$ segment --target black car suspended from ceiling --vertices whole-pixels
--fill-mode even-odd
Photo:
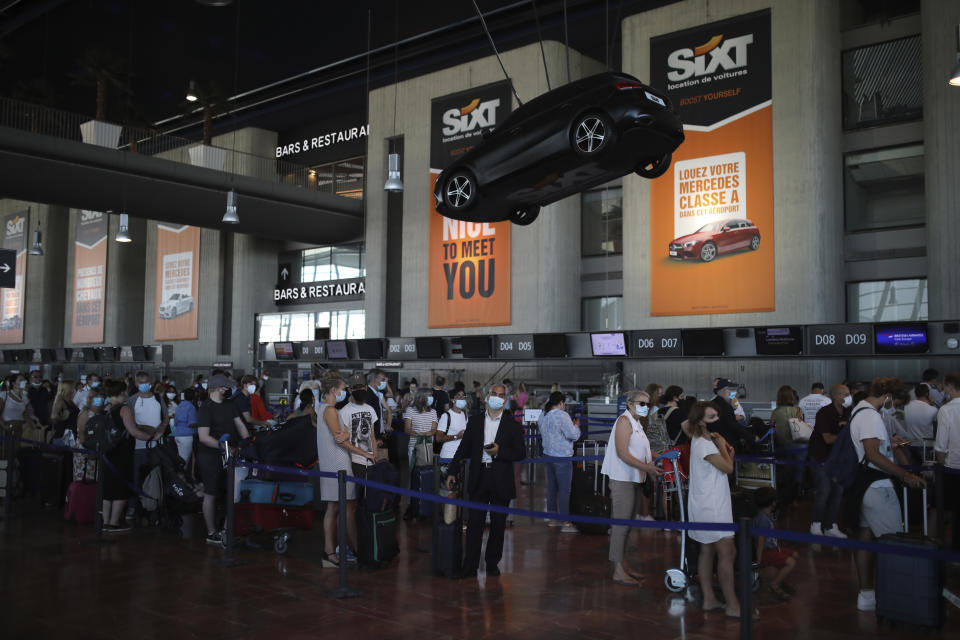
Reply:
[[[523,225],[533,223],[541,207],[633,172],[650,179],[663,175],[669,167],[672,153],[684,140],[683,126],[665,95],[627,74],[608,72],[581,79],[548,92],[521,106],[479,144],[441,173],[436,182],[434,194],[437,211],[446,217],[471,222],[492,222],[508,220]]]

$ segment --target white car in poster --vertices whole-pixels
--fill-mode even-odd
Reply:
[[[159,308],[159,315],[161,318],[168,319],[174,318],[189,312],[194,308],[194,299],[192,295],[184,293],[173,293]]]

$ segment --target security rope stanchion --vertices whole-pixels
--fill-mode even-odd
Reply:
[[[944,485],[945,477],[943,464],[938,462],[934,467],[934,480],[936,520],[936,531],[935,535],[940,544],[946,546],[944,538],[945,532],[945,489]],[[953,527],[960,526],[960,523],[954,523]]]
[[[751,522],[749,518],[740,518],[738,525],[738,563],[740,587],[740,640],[753,640],[753,616],[752,593],[753,582],[752,577],[752,549],[750,529]]]
[[[326,597],[337,599],[352,598],[361,596],[363,592],[359,589],[350,588],[347,584],[347,524],[346,471],[340,469],[337,473],[338,487],[338,529],[339,551],[339,586],[326,592]]]
[[[16,450],[19,440],[16,426],[11,426],[9,430],[9,438],[6,449],[7,454],[6,459],[6,476],[3,513],[4,519],[8,519],[12,511],[12,506],[15,472]]]

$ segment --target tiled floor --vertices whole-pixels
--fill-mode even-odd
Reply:
[[[372,573],[349,571],[349,584],[364,591],[358,599],[332,600],[324,593],[337,585],[338,570],[320,568],[321,531],[295,533],[286,556],[242,547],[236,553],[246,564],[228,569],[218,565],[223,551],[209,547],[193,531],[200,523],[186,522],[188,536],[144,528],[116,537],[115,545],[91,547],[92,527],[65,523],[54,510],[22,509],[8,521],[0,522],[0,638],[283,638],[423,639],[495,637],[530,638],[739,638],[739,622],[708,614],[663,587],[664,569],[677,565],[679,535],[655,530],[640,530],[632,540],[632,557],[646,575],[645,588],[618,587],[609,580],[607,537],[565,534],[524,517],[508,530],[502,576],[456,581],[430,576],[430,524],[401,525],[401,555],[390,568]],[[852,558],[847,552],[798,546],[802,558],[792,581],[799,593],[788,603],[776,603],[760,594],[758,605],[762,616],[753,636],[759,639],[920,638],[927,634],[918,628],[878,626],[874,615],[855,611],[856,588]],[[960,612],[952,610],[939,637],[960,638]],[[956,571],[950,580],[955,592],[960,592]]]

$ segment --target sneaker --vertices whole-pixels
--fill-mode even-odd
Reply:
[[[205,538],[206,543],[210,545],[217,546],[222,546],[222,536],[220,532],[213,532],[215,533],[208,534]]]
[[[571,523],[564,523],[560,529],[560,533],[578,533],[578,529]]]
[[[131,531],[132,527],[124,522],[123,524],[117,525],[104,525],[103,530],[104,533],[125,533]]]
[[[644,521],[655,521],[654,517],[650,515],[644,515],[639,517],[639,520]]]
[[[821,522],[812,522],[809,530],[812,535],[824,535],[824,532],[822,530]]]
[[[857,602],[857,609],[860,611],[876,611],[876,595],[874,590],[863,590],[859,592]]]
[[[550,527],[561,527],[562,523],[560,521],[556,520],[548,519],[547,522],[547,526]]]
[[[840,539],[846,539],[848,536],[841,531],[836,525],[834,525],[823,532],[823,535]]]
[[[346,561],[348,565],[355,565],[359,562],[352,551],[349,547],[346,551]],[[339,559],[339,552],[340,554],[339,546],[337,546],[334,553]]]

